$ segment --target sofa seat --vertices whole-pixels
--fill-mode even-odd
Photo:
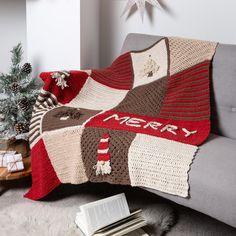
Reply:
[[[182,205],[186,206],[211,216],[236,228],[236,140],[216,135],[211,134],[207,142],[201,146],[197,154],[189,172],[190,194],[190,198],[186,199],[179,197],[167,194],[151,189],[145,189],[158,195]]]

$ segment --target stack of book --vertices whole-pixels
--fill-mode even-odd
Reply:
[[[142,210],[138,210],[131,213],[130,212],[126,198],[124,193],[97,201],[80,206],[80,211],[77,213],[75,222],[77,225],[86,236],[120,236],[124,235],[131,236],[148,236],[141,228],[147,224],[142,214]]]

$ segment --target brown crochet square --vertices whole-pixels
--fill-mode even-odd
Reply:
[[[100,128],[85,128],[85,129],[82,135],[81,146],[83,162],[86,170],[86,174],[88,178],[91,182],[107,182],[113,184],[119,184],[126,185],[130,184],[130,180],[128,168],[128,151],[132,141],[135,138],[135,134],[124,131],[119,131],[111,130]],[[96,171],[93,167],[97,162],[97,152],[99,143],[102,136],[107,133],[110,135],[109,146],[109,150],[111,157],[111,166],[112,170],[111,174],[107,175],[100,175],[96,176]]]

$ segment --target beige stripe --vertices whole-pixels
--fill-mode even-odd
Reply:
[[[29,138],[30,144],[32,149],[33,145],[32,143],[38,138],[40,138],[40,134],[38,129],[38,132],[36,132],[31,136]]]
[[[35,113],[33,114],[31,120],[34,118],[36,118],[41,116],[46,112],[44,111],[40,111],[42,112]]]
[[[173,75],[184,70],[202,62],[206,61],[210,61],[214,55],[217,44],[213,42],[202,41],[198,40],[193,40],[175,37],[169,37],[170,61],[170,75]]]
[[[47,111],[48,109],[47,108],[41,109],[37,109],[34,105],[33,112],[35,113],[43,111]]]
[[[34,129],[35,129],[35,128],[40,126],[40,122],[32,124],[30,124],[30,131]]]
[[[31,124],[35,124],[33,123],[37,122],[41,120],[41,116],[39,117],[33,117],[31,120]]]
[[[103,138],[99,141],[102,142],[108,142],[109,140],[109,138],[104,138],[106,139]]]
[[[38,101],[41,102],[45,100],[45,97],[42,97],[40,94],[37,98]]]
[[[109,150],[110,149],[98,149],[98,154],[107,154]]]

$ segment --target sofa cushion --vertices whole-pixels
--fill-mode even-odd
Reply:
[[[235,126],[236,118],[236,45],[229,45],[219,44],[217,48],[215,56],[213,60],[213,75],[212,86],[213,90],[212,97],[212,131],[217,134],[223,135],[223,136],[236,139],[236,124]],[[136,50],[141,50],[150,46],[162,37],[157,36],[138,34],[129,34],[125,41],[122,49],[122,53],[127,51]]]
[[[149,191],[180,204],[204,213],[213,217],[234,227],[236,227],[236,140],[235,140],[212,134],[206,143],[201,146],[195,158],[189,174],[190,192],[190,198],[186,199],[171,195],[166,194],[152,189],[146,189]]]
[[[213,62],[213,94],[212,105],[213,131],[226,137],[232,138],[236,139],[236,45],[229,45],[219,44],[216,51]]]

